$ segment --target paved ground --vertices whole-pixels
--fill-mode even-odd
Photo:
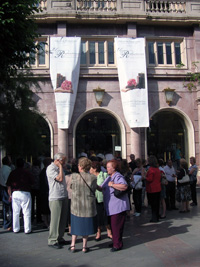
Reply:
[[[124,236],[124,249],[118,252],[112,253],[108,247],[110,240],[106,238],[106,232],[104,232],[102,240],[98,242],[94,242],[94,236],[90,237],[88,244],[91,250],[88,254],[82,253],[81,248],[82,244],[79,238],[76,248],[79,250],[75,253],[71,253],[67,250],[68,246],[65,246],[63,249],[57,250],[47,247],[47,243],[48,231],[35,226],[33,226],[33,233],[27,236],[22,232],[15,234],[11,232],[7,232],[0,228],[0,266],[32,266],[77,267],[89,267],[112,266],[117,267],[128,266],[155,266],[153,267],[162,266],[200,266],[200,206],[192,207],[190,213],[185,214],[181,214],[177,211],[171,211],[167,212],[167,218],[158,224],[149,223],[150,215],[150,209],[145,207],[141,217],[131,217],[130,221],[126,221]],[[198,199],[200,205],[200,189],[197,189],[198,193]],[[65,239],[70,241],[70,237],[66,235]]]

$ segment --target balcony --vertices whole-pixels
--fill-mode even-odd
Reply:
[[[115,18],[120,19],[136,21],[141,20],[145,20],[146,18],[150,18],[154,20],[167,20],[176,21],[178,20],[186,22],[199,23],[200,21],[200,1],[196,0],[175,1],[173,0],[127,0],[40,0],[40,6],[43,12],[36,15],[36,19],[43,19],[60,20],[65,19],[69,20],[80,19],[84,18],[87,19],[94,18],[100,20]]]

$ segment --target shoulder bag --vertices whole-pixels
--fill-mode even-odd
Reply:
[[[177,180],[179,184],[180,183],[185,183],[190,182],[190,180],[189,176],[186,172],[184,168],[185,175],[182,177],[182,179]]]
[[[79,173],[82,179],[86,185],[90,190],[93,196],[95,196],[95,194],[91,188],[87,183],[81,174],[82,173]]]

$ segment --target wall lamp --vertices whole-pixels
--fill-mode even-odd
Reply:
[[[165,95],[166,102],[169,106],[173,100],[174,93],[175,89],[172,89],[168,87],[169,88],[166,88],[162,91],[166,94]]]
[[[99,86],[95,89],[93,89],[93,93],[94,91],[96,101],[98,104],[100,106],[103,100],[104,95],[105,91],[105,89],[101,89]]]

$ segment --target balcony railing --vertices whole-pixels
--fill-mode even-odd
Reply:
[[[42,10],[48,9],[47,8],[47,0],[41,0],[39,6]]]
[[[117,0],[77,0],[77,10],[86,11],[86,10],[97,11],[115,11],[117,8]]]
[[[83,14],[91,13],[93,17],[96,11],[96,14],[105,16],[107,12],[110,16],[117,14],[125,16],[126,15],[131,16],[140,16],[149,15],[157,17],[161,14],[168,16],[176,16],[181,17],[182,15],[186,15],[189,17],[198,17],[200,13],[200,1],[194,0],[184,0],[180,1],[176,0],[40,0],[39,6],[43,11],[47,15],[55,15],[57,16],[65,14],[66,16],[70,15],[76,17],[77,12]]]
[[[148,1],[148,0],[146,2],[146,11],[148,12],[152,12],[169,13],[175,12],[177,13],[181,13],[186,12],[186,2],[174,1],[166,1],[152,0]]]

